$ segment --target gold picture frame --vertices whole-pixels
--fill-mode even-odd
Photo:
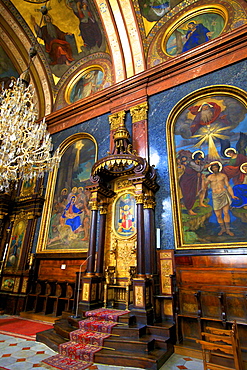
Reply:
[[[243,185],[244,180],[242,175],[242,183],[237,184],[237,177],[232,173],[241,174],[241,163],[247,162],[247,154],[245,150],[247,146],[247,129],[243,132],[247,118],[247,93],[243,90],[233,86],[223,85],[207,86],[191,93],[178,102],[169,115],[166,127],[170,177],[171,191],[176,249],[193,249],[224,248],[246,246],[245,223],[245,215],[247,218],[247,209],[243,206],[237,207],[237,200],[233,198],[237,190],[236,185]],[[218,169],[221,176],[222,194],[228,183],[227,191],[231,199],[224,206],[224,215],[222,208],[216,204],[216,195],[212,201],[212,194],[217,192],[212,182],[214,178],[212,174],[212,163],[219,163]],[[211,120],[201,121],[197,118],[202,119],[201,108],[207,106],[204,110],[211,110]],[[237,153],[230,158],[224,151],[225,147],[239,148],[232,151]],[[239,151],[240,144],[244,145],[242,155]],[[235,157],[235,162],[231,159]]]
[[[85,133],[78,133],[69,137],[62,142],[59,147],[61,158],[59,169],[55,169],[49,175],[47,184],[46,199],[43,210],[37,247],[37,253],[67,253],[86,252],[88,248],[89,238],[90,216],[89,198],[90,194],[86,191],[85,187],[91,184],[90,180],[91,168],[97,159],[98,153],[98,148],[96,140],[92,135]]]

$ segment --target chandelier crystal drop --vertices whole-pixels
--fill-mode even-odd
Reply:
[[[38,114],[33,101],[34,92],[31,85],[27,87],[20,78],[16,81],[12,81],[8,89],[2,88],[0,95],[0,191],[11,191],[11,184],[15,183],[16,187],[20,180],[26,181],[38,177],[43,177],[46,171],[50,171],[59,165],[60,158],[58,150],[51,157],[52,146],[51,137],[47,130],[47,126],[44,119],[38,123],[37,118]]]

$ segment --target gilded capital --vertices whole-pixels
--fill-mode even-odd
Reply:
[[[130,113],[132,117],[132,123],[138,122],[143,120],[147,120],[148,105],[147,102],[145,102],[143,103],[138,105],[131,108],[130,109]]]
[[[107,214],[108,213],[107,209],[107,205],[105,204],[106,205],[101,205],[99,208],[100,214]]]
[[[136,204],[143,204],[144,202],[144,195],[142,194],[137,194],[139,195],[135,195]]]
[[[154,197],[153,197],[149,196],[151,197],[146,197],[144,201],[144,208],[147,209],[154,209],[156,205],[156,203]]]
[[[109,116],[109,123],[111,127],[109,128],[112,130],[116,129],[124,124],[124,121],[126,113],[125,111],[120,111],[122,112],[115,113]]]
[[[89,204],[91,210],[93,211],[97,211],[98,209],[98,205],[97,201],[90,201]]]

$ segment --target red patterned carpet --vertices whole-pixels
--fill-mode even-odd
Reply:
[[[15,337],[19,337],[24,339],[35,340],[36,338],[36,333],[42,331],[47,330],[53,328],[53,324],[43,323],[39,321],[24,319],[17,317],[10,317],[8,318],[4,318],[0,320],[0,333],[2,334],[11,335]]]
[[[118,321],[119,316],[124,315],[130,311],[113,310],[109,309],[96,309],[98,310],[88,311],[85,315],[87,318],[79,322],[79,329],[70,333],[70,341],[59,345],[59,354],[56,355],[42,361],[61,370],[83,370],[91,366],[94,361],[94,354],[102,349],[104,343],[104,339],[108,338],[111,334],[112,328],[118,324],[117,319]]]

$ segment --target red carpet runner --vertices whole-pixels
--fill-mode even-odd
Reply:
[[[25,319],[19,317],[15,317],[11,316],[11,317],[0,319],[0,333],[3,334],[10,335],[15,337],[19,337],[25,339],[32,340],[36,341],[36,333],[39,332],[53,328],[53,325],[51,324],[33,320]]]
[[[129,311],[114,310],[101,308],[92,311],[88,311],[85,315],[87,318],[79,322],[79,329],[70,333],[70,341],[59,345],[59,354],[56,355],[42,361],[47,364],[62,370],[83,370],[91,366],[94,361],[94,354],[101,350],[105,339],[111,336],[111,332],[113,327],[118,324],[118,317],[129,312]]]

